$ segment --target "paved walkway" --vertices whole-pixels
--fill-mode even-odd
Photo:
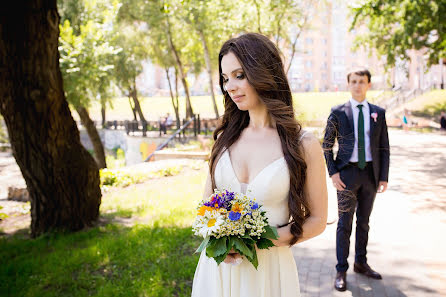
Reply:
[[[383,275],[383,280],[373,280],[354,273],[352,267],[354,259],[354,231],[352,235],[349,262],[351,266],[347,273],[347,292],[337,292],[333,287],[336,261],[335,252],[336,223],[328,225],[324,233],[316,238],[300,244],[293,249],[299,272],[302,297],[358,296],[365,297],[391,297],[408,296],[413,297],[446,296],[446,135],[434,134],[405,133],[398,130],[390,130],[391,152],[391,163],[389,187],[386,192],[377,196],[371,218],[368,251],[368,261],[371,266]],[[329,220],[337,218],[336,197],[335,190],[329,182]]]

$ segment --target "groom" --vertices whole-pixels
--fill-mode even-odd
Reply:
[[[383,193],[387,187],[389,167],[389,141],[384,109],[367,102],[366,94],[371,85],[371,73],[366,69],[357,69],[347,74],[348,89],[351,93],[351,99],[344,104],[333,107],[329,116],[324,137],[323,147],[329,174],[337,190],[339,219],[337,227],[336,246],[337,263],[336,268],[337,272],[334,286],[337,291],[346,291],[346,272],[349,266],[347,260],[349,253],[353,217],[356,210],[356,235],[354,271],[375,279],[382,279],[381,275],[370,268],[366,259],[369,225],[369,219],[377,191]],[[334,159],[333,147],[337,139],[339,149]]]

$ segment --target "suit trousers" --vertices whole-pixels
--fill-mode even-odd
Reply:
[[[336,242],[336,249],[337,261],[336,270],[340,272],[346,272],[349,266],[347,260],[349,252],[353,218],[356,210],[356,231],[355,254],[355,262],[360,263],[366,263],[367,248],[369,227],[369,218],[372,211],[373,205],[377,190],[377,184],[374,179],[372,162],[367,162],[365,169],[359,169],[354,163],[350,163],[340,171],[340,178],[346,186],[346,189],[342,191],[337,191],[338,203],[338,211],[339,219],[337,227]]]

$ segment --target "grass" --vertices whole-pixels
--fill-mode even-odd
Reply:
[[[405,107],[409,109],[410,110],[417,111],[421,111],[427,107],[429,106],[442,105],[446,104],[446,90],[433,90],[431,91],[426,93],[409,102]]]
[[[413,115],[423,117],[440,117],[441,111],[446,111],[446,90],[434,90],[420,96],[406,104],[404,108],[411,110]]]
[[[103,197],[100,211],[102,224],[84,231],[68,234],[60,233],[43,236],[33,240],[29,239],[21,232],[9,237],[0,238],[0,296],[169,296],[190,296],[192,280],[198,256],[193,253],[201,240],[192,234],[190,226],[195,214],[195,206],[201,198],[206,171],[202,168],[198,170],[189,170],[180,175],[151,180],[146,183],[132,186],[107,193]],[[117,222],[124,217],[136,224],[129,228]]]
[[[306,120],[325,120],[329,113],[332,106],[339,104],[348,100],[350,96],[350,92],[308,92],[306,93],[294,93],[293,96],[296,110],[299,114],[303,114],[301,119]],[[172,106],[170,97],[140,97],[141,107],[147,120],[158,120],[160,116],[164,116],[168,111],[171,115],[175,114]],[[127,97],[114,98],[112,108],[108,108],[106,116],[107,120],[130,120],[134,118]],[[200,114],[201,118],[214,118],[215,114],[210,96],[192,96],[191,99],[194,113]],[[101,118],[101,112],[99,104],[93,104],[89,109],[90,115],[93,119],[99,121]],[[179,101],[180,105],[179,109],[181,118],[184,118],[185,104],[185,98],[181,96]],[[224,110],[222,96],[218,95],[216,99],[220,116]],[[377,95],[381,94],[381,91],[369,91],[369,97],[372,103]],[[72,112],[74,118],[78,121],[78,116],[76,112]]]

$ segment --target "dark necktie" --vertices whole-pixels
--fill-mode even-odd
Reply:
[[[365,151],[365,147],[364,126],[364,115],[362,110],[363,106],[364,105],[360,104],[357,107],[359,108],[358,125],[358,166],[360,169],[364,169],[366,165]]]

